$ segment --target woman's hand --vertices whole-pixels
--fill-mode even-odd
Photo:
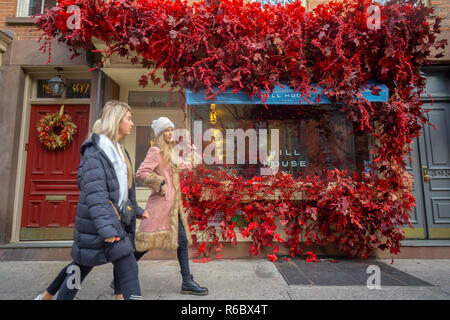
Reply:
[[[145,219],[149,218],[150,215],[149,214],[147,211],[144,211],[144,212],[140,218],[141,220],[145,220]]]
[[[160,195],[164,197],[166,195],[167,191],[167,184],[165,184],[161,187],[160,194]]]
[[[106,242],[111,243],[118,241],[120,241],[120,238],[118,237],[113,237],[115,236],[111,237],[103,240]]]
[[[191,170],[192,168],[192,164],[186,161],[182,160],[181,159],[179,167],[181,171],[182,170]]]

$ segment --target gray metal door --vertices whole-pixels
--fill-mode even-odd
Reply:
[[[425,209],[425,213],[427,229],[426,235],[428,239],[446,238],[450,238],[450,101],[441,101],[432,103],[425,103],[422,107],[428,111],[427,116],[429,121],[437,127],[437,130],[425,123],[422,133],[418,140],[419,151],[420,155],[421,179],[423,187],[423,201]],[[417,175],[414,184],[420,183]]]
[[[413,142],[411,157],[412,157],[411,162],[408,156],[405,160],[407,164],[406,167],[406,171],[414,176],[413,190],[413,194],[416,200],[416,206],[411,209],[410,216],[410,220],[413,228],[408,227],[404,228],[405,236],[409,239],[425,239],[427,236],[426,228],[427,230],[426,224],[425,207],[423,199],[423,190],[422,175],[418,144],[417,138]]]

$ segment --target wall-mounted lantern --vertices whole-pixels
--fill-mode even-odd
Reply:
[[[49,82],[50,90],[53,96],[58,96],[59,98],[63,94],[65,89],[68,87],[64,82],[59,74],[57,74],[57,75],[49,80]],[[56,69],[58,73],[64,69],[60,67],[56,67],[55,69]]]

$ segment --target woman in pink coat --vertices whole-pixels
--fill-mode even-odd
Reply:
[[[182,274],[182,280],[181,294],[208,295],[208,289],[200,286],[194,281],[189,268],[188,246],[192,242],[187,221],[187,216],[184,210],[181,195],[179,177],[179,170],[192,168],[190,163],[185,162],[171,154],[174,146],[173,135],[174,123],[165,117],[161,117],[153,121],[151,126],[155,133],[156,141],[155,145],[149,149],[145,159],[141,164],[136,174],[136,179],[143,181],[152,191],[145,208],[150,213],[149,218],[143,220],[136,234],[136,251],[135,256],[138,261],[149,249],[159,249],[176,250]]]

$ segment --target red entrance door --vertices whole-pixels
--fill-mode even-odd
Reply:
[[[25,184],[24,191],[20,239],[25,240],[68,240],[73,239],[73,230],[79,193],[77,186],[77,175],[80,158],[80,147],[83,141],[87,138],[89,121],[89,105],[65,105],[64,112],[69,114],[77,127],[77,131],[71,144],[64,149],[53,151],[47,150],[38,139],[37,128],[41,117],[49,113],[53,113],[60,110],[61,105],[36,105],[31,107],[30,127],[28,141]]]

